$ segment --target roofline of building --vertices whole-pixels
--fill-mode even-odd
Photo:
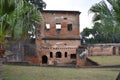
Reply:
[[[42,38],[42,40],[82,40],[79,38]]]
[[[70,10],[72,11],[68,10],[44,10],[40,12],[52,12],[50,13],[57,12],[65,12],[76,13],[80,14],[82,12],[78,11],[74,11]]]
[[[87,44],[87,46],[120,46],[120,43],[100,43],[102,44],[99,43],[97,44]]]

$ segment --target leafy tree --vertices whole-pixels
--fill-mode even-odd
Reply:
[[[6,37],[11,37],[17,40],[22,39],[20,40],[27,39],[29,34],[28,32],[31,31],[32,33],[33,28],[38,26],[38,24],[42,21],[42,17],[40,11],[39,11],[37,6],[33,4],[30,3],[29,0],[1,0],[0,3],[0,44],[1,48],[3,48],[5,43]]]
[[[113,43],[120,42],[120,14],[119,16],[120,10],[120,1],[118,0],[107,0],[107,1],[109,5],[106,5],[108,4],[104,1],[99,1],[101,2],[97,3],[90,8],[89,13],[93,13],[94,14],[93,18],[92,22],[93,20],[93,25],[91,33],[89,34],[93,33],[92,34],[94,37],[92,41],[94,43],[108,43],[115,42]],[[84,33],[87,31],[83,31]],[[93,31],[95,32],[92,33],[92,31]]]

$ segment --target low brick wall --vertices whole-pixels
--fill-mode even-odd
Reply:
[[[103,47],[105,48],[101,47],[92,47],[91,50],[92,51],[88,54],[93,55],[113,55],[113,51],[112,47]]]
[[[92,56],[96,56],[109,55],[120,55],[120,44],[92,44],[87,46],[88,51],[88,55]]]
[[[20,65],[24,66],[31,65],[27,62],[3,62],[3,64],[14,65]]]

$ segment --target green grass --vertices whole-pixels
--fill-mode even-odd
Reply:
[[[7,65],[3,65],[3,69],[2,74],[3,80],[115,80],[120,70],[120,68],[63,68],[47,67],[31,66],[17,66]]]
[[[120,65],[120,56],[89,56],[89,58],[101,65]]]

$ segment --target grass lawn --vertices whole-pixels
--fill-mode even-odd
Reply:
[[[90,59],[96,62],[101,65],[120,65],[120,56],[89,56]]]
[[[2,74],[3,80],[115,80],[120,70],[120,68],[63,68],[47,67],[31,66],[19,66],[7,65],[3,65],[3,69]]]

